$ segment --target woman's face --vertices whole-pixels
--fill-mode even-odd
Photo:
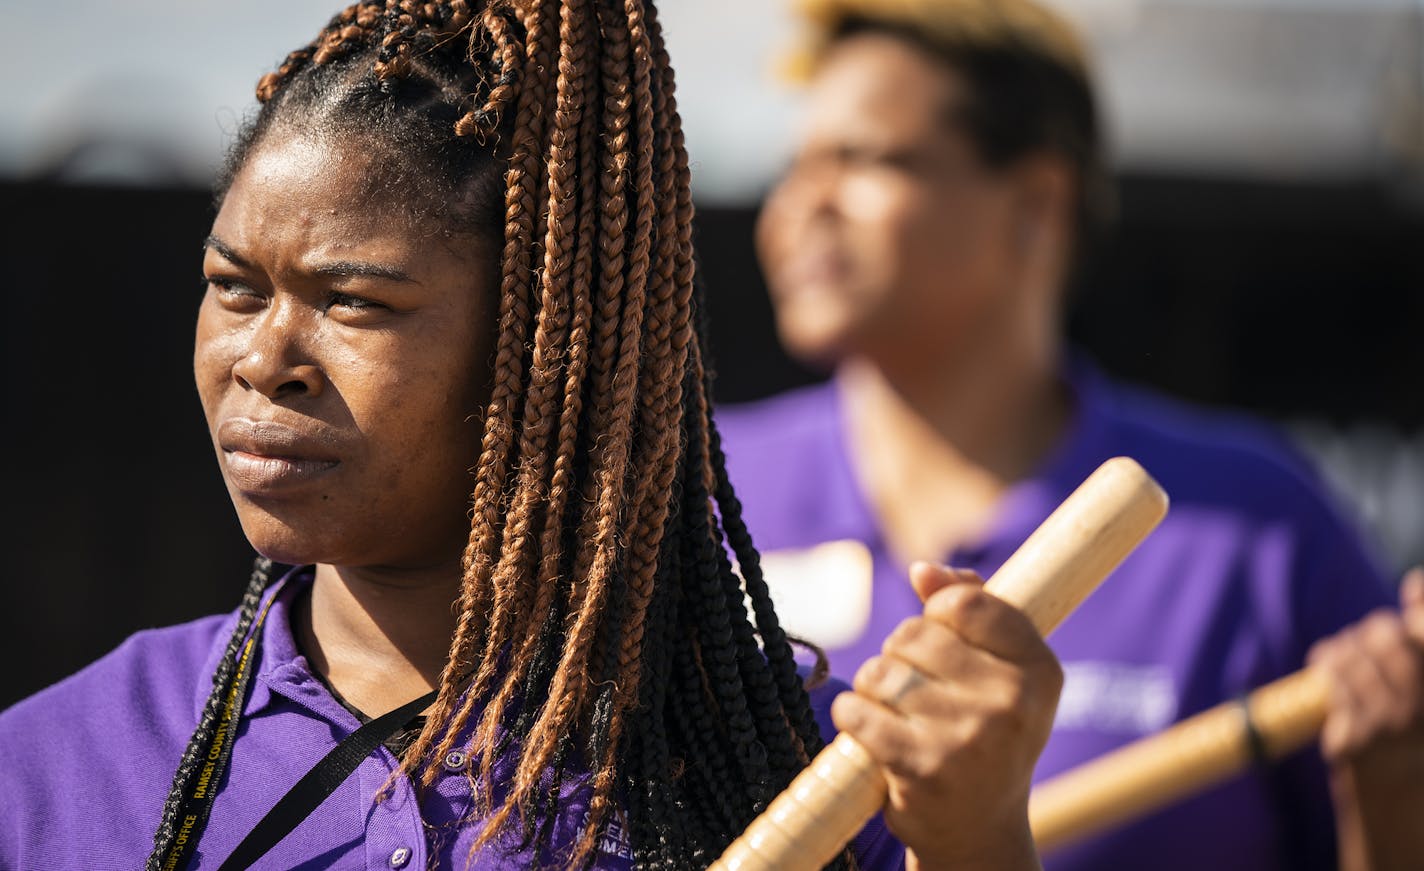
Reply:
[[[405,569],[457,564],[469,531],[468,502],[481,433],[478,417],[487,398],[493,335],[497,247],[464,235],[455,237],[413,223],[398,204],[368,194],[371,161],[358,149],[344,149],[307,136],[274,132],[258,144],[230,186],[206,243],[203,268],[207,284],[197,323],[194,364],[198,389],[225,481],[246,535],[257,551],[280,562]]]
[[[906,41],[889,35],[863,34],[846,38],[831,49],[812,81],[795,160],[767,199],[758,221],[757,243],[783,345],[794,355],[811,363],[830,363],[849,354],[898,354],[909,344],[958,342],[985,319],[1013,273],[1013,187],[982,165],[968,136],[954,123],[953,112],[966,101],[965,85],[952,69]]]

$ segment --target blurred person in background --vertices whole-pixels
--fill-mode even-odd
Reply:
[[[792,357],[832,374],[826,382],[718,411],[730,469],[787,628],[828,648],[834,674],[852,675],[902,619],[921,610],[906,570],[917,559],[970,568],[987,578],[1098,464],[1115,455],[1132,455],[1163,484],[1174,504],[1165,521],[1050,640],[1068,675],[1053,733],[1035,774],[1040,781],[1313,662],[1332,675],[1333,696],[1319,752],[1302,753],[1128,826],[1046,857],[1051,871],[1108,868],[1331,868],[1420,868],[1424,788],[1424,576],[1412,576],[1396,591],[1378,555],[1345,517],[1309,464],[1266,423],[1199,408],[1114,381],[1063,338],[1064,297],[1109,218],[1111,198],[1089,62],[1075,31],[1050,11],[1025,0],[826,0],[807,4],[809,100],[797,152],[759,215],[757,241],[782,343]]]

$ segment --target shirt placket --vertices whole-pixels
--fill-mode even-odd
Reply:
[[[403,776],[391,778],[399,763],[383,745],[362,760],[351,777],[359,787],[359,802],[343,811],[351,814],[350,827],[361,831],[365,867],[371,871],[395,869],[423,869],[427,867],[428,852],[419,806],[409,779]],[[325,687],[298,662],[283,663],[261,678],[270,693],[302,708],[309,715],[325,721],[348,733],[359,727],[354,717],[339,704]],[[323,814],[342,813],[335,808],[326,807],[316,811]],[[377,798],[384,788],[384,798]]]
[[[366,868],[370,871],[389,871],[393,869],[424,869],[428,867],[429,858],[420,806],[410,779],[398,773],[398,763],[391,753],[382,746],[364,760],[358,769],[362,795],[370,797],[366,820]]]

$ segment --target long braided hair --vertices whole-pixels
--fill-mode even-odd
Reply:
[[[639,867],[679,868],[710,863],[822,746],[790,641],[780,628],[726,469],[710,409],[711,374],[695,281],[688,163],[674,97],[674,81],[652,0],[371,0],[350,6],[257,86],[262,110],[238,139],[219,185],[219,196],[269,129],[295,124],[354,139],[384,158],[385,186],[422,215],[502,243],[497,335],[481,450],[475,471],[459,618],[437,700],[402,764],[421,789],[432,785],[447,752],[472,739],[471,786],[486,823],[475,850],[518,822],[525,843],[548,834],[564,775],[592,774],[589,812],[567,864],[590,862],[607,822],[624,812]],[[176,774],[152,855],[162,857],[176,836],[177,811],[232,675],[220,670],[206,711]],[[265,569],[254,576],[232,644],[246,632],[267,578]],[[496,761],[513,769],[493,800]]]

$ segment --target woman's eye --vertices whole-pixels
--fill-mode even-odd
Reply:
[[[388,308],[380,303],[364,298],[344,293],[334,292],[328,295],[327,306],[328,310],[335,307],[345,308],[357,311],[376,311]]]
[[[201,281],[205,292],[210,291],[214,292],[220,299],[228,301],[236,301],[244,299],[260,299],[261,294],[240,282],[233,279],[217,276],[204,276]]]
[[[917,163],[917,155],[905,150],[885,150],[866,154],[863,159],[864,165],[897,170],[906,170],[915,168]]]
[[[908,149],[856,147],[843,149],[838,156],[842,165],[850,168],[876,170],[880,169],[903,170],[913,170],[920,164],[920,155]]]

